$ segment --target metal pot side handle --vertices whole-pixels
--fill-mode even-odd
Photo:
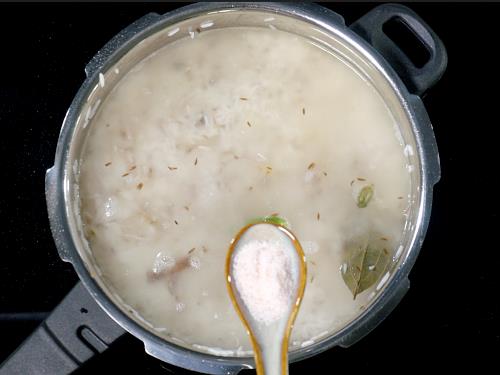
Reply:
[[[410,92],[420,96],[437,82],[443,75],[447,65],[447,52],[441,40],[425,22],[412,10],[402,5],[396,4],[384,4],[375,8],[350,25],[350,28],[364,39],[382,55],[393,67],[405,84]],[[394,18],[405,24],[430,53],[430,59],[418,69],[396,43],[387,36],[383,30],[383,25]]]
[[[0,375],[42,374],[51,375],[68,374],[74,371],[82,364],[93,356],[106,350],[110,344],[123,335],[125,331],[108,316],[99,306],[80,281],[66,296],[63,300],[50,315],[20,346],[0,367]]]

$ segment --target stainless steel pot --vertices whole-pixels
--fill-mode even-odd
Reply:
[[[350,346],[372,330],[391,312],[409,288],[408,276],[423,242],[430,215],[433,185],[439,180],[440,170],[438,152],[431,124],[419,95],[438,81],[446,68],[447,56],[442,42],[419,17],[406,7],[388,4],[379,6],[347,28],[340,15],[314,4],[248,3],[203,3],[184,7],[164,15],[148,14],[122,31],[100,50],[85,68],[87,78],[76,95],[67,113],[60,135],[53,167],[46,174],[46,197],[52,232],[61,258],[73,265],[81,280],[54,312],[4,364],[1,373],[68,373],[95,353],[103,350],[126,330],[144,342],[145,350],[154,357],[184,368],[214,374],[232,374],[253,366],[253,358],[223,357],[200,352],[166,340],[156,335],[146,322],[140,320],[104,282],[81,231],[78,194],[78,159],[92,116],[122,75],[144,58],[165,44],[187,35],[204,22],[214,29],[236,26],[272,27],[307,37],[319,47],[332,51],[355,69],[376,88],[400,126],[403,141],[409,146],[408,161],[412,168],[411,195],[412,203],[397,260],[387,281],[363,312],[340,331],[311,345],[291,352],[289,358],[296,361],[312,356],[336,345]],[[382,28],[387,21],[396,17],[415,33],[430,53],[430,60],[421,68],[415,67],[398,46],[385,35]],[[101,73],[106,81],[104,88],[98,84]]]

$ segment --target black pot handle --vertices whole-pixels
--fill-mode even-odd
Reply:
[[[80,281],[68,294],[49,316],[20,346],[0,367],[0,375],[23,375],[27,374],[34,375],[63,375],[71,373],[94,355],[103,352],[107,347],[126,332],[102,310]]]
[[[441,40],[432,30],[417,14],[407,7],[397,4],[384,4],[375,8],[353,23],[350,28],[364,39],[378,51],[393,67],[405,84],[410,92],[417,95],[421,95],[441,78],[447,66],[447,55],[446,50]],[[395,18],[404,23],[415,35],[430,53],[430,59],[420,68],[416,67],[399,46],[384,33],[383,28],[384,24]]]

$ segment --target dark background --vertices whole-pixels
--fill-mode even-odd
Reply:
[[[433,123],[441,157],[442,177],[434,191],[434,205],[427,237],[411,276],[411,289],[393,313],[370,335],[349,349],[334,348],[316,357],[291,365],[290,374],[327,372],[390,371],[400,365],[407,369],[463,368],[470,365],[477,369],[491,367],[500,352],[498,273],[498,200],[500,196],[498,182],[498,99],[498,20],[500,4],[418,4],[407,4],[423,17],[442,39],[448,50],[449,64],[443,79],[425,96],[424,101]],[[8,356],[39,323],[41,318],[55,306],[78,280],[72,268],[59,259],[49,229],[44,196],[44,173],[52,164],[59,130],[67,108],[84,78],[84,67],[98,49],[121,29],[148,12],[166,13],[180,4],[89,4],[0,4],[0,343],[0,362]],[[84,375],[111,368],[117,372],[166,373],[183,374],[187,373],[146,355],[140,342],[128,334],[106,352],[88,362],[79,372]],[[341,14],[348,25],[377,4],[371,3],[322,3],[327,7]],[[19,312],[32,313],[22,317]]]

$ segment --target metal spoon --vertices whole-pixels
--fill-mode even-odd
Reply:
[[[254,352],[255,366],[258,375],[288,375],[288,346],[290,334],[304,293],[307,273],[304,253],[298,240],[287,228],[275,224],[262,222],[245,226],[232,241],[226,258],[226,277],[229,294],[234,306],[250,337]],[[240,263],[251,258],[253,262]]]

